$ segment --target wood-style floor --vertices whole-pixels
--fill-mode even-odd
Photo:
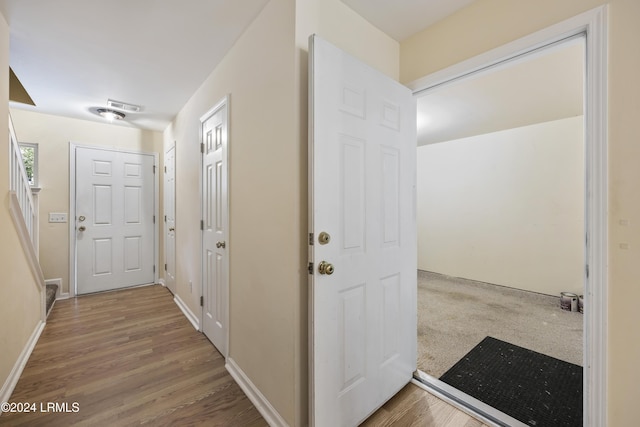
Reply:
[[[157,285],[86,296],[57,302],[11,397],[10,402],[36,404],[35,413],[5,413],[0,416],[0,425],[19,426],[126,426],[135,425],[162,426],[267,426],[266,422],[226,371],[223,358],[205,337],[194,329],[174,303],[171,294],[163,287]],[[362,426],[479,427],[483,424],[419,388],[410,384],[368,419]],[[56,404],[67,412],[46,411],[48,402]]]

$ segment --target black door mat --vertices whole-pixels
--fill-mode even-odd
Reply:
[[[440,380],[504,413],[531,426],[575,427],[582,426],[583,398],[582,386],[583,376],[582,367],[487,336],[458,362],[440,377]]]

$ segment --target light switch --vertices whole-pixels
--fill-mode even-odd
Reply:
[[[50,212],[49,215],[49,223],[66,223],[67,221],[67,213],[58,213]]]

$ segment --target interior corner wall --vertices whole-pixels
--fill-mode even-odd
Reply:
[[[70,217],[67,223],[48,223],[48,212],[64,212],[69,214],[69,142],[83,145],[116,148],[127,150],[157,153],[159,164],[162,164],[163,153],[162,146],[162,133],[117,125],[57,116],[12,108],[11,113],[17,137],[20,142],[37,143],[39,152],[39,185],[42,189],[39,194],[39,258],[45,279],[62,278],[62,293],[69,293],[69,227],[74,226],[74,222]],[[158,179],[159,191],[159,208],[162,212],[162,179]],[[163,259],[162,239],[159,243],[159,260]]]
[[[0,284],[0,341],[0,398],[5,398],[4,394],[10,390],[8,381],[19,358],[30,338],[39,326],[41,318],[41,290],[30,269],[9,211],[9,140],[8,136],[9,96],[9,77],[0,80],[0,236],[0,271],[2,271],[2,280]],[[3,15],[0,13],[0,69],[9,71],[9,29]],[[8,77],[8,72],[2,74]]]
[[[302,345],[296,335],[301,314],[297,311],[304,273],[301,254],[305,249],[302,222],[306,217],[306,200],[302,200],[303,171],[301,166],[306,159],[306,149],[295,133],[295,80],[294,57],[295,5],[293,0],[270,0],[164,132],[165,146],[176,140],[176,293],[196,316],[200,317],[199,299],[202,293],[200,211],[200,118],[225,96],[230,94],[228,154],[229,166],[229,225],[228,238],[229,270],[229,342],[228,355],[288,425],[294,425],[299,398],[295,393],[301,380],[295,349]]]
[[[417,194],[418,198],[418,267],[423,270],[555,296],[564,290],[582,295],[584,267],[584,155],[583,116],[575,117],[446,142],[421,146],[418,150]]]
[[[604,249],[608,257],[608,318],[605,325],[607,337],[607,394],[606,398],[608,425],[613,427],[637,424],[636,400],[640,392],[640,340],[630,339],[629,328],[640,323],[640,312],[637,308],[640,300],[640,271],[637,266],[640,255],[640,193],[637,186],[640,181],[640,145],[637,137],[640,133],[640,81],[637,77],[637,71],[640,67],[640,50],[636,47],[640,36],[640,27],[637,23],[640,12],[640,2],[633,0],[539,0],[531,3],[507,0],[477,0],[460,11],[402,42],[401,47],[401,81],[409,82],[572,17],[601,5],[608,5],[608,211],[608,247]]]

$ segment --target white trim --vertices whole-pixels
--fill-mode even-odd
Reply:
[[[225,365],[226,369],[266,421],[269,426],[274,427],[288,427],[288,424],[249,378],[231,357],[228,357]]]
[[[65,300],[70,298],[70,293],[68,292],[64,293],[60,293],[57,297],[56,300]]]
[[[498,65],[540,48],[580,34],[586,34],[585,119],[586,185],[586,229],[588,236],[585,258],[590,274],[585,279],[585,290],[584,387],[584,426],[603,426],[607,424],[607,351],[608,287],[608,194],[607,126],[608,120],[607,76],[608,58],[607,48],[608,34],[607,5],[603,5],[562,22],[417,80],[408,85],[416,95],[425,92],[433,87],[453,81],[486,68]]]
[[[198,331],[200,331],[200,325],[198,317],[193,313],[180,297],[176,294],[174,297],[174,301],[186,317],[194,327]]]
[[[230,246],[229,207],[230,196],[229,173],[229,150],[231,138],[230,113],[230,101],[231,95],[227,94],[210,109],[200,117],[199,134],[199,143],[203,142],[202,126],[206,120],[215,114],[221,109],[225,107],[224,118],[226,125],[226,148],[223,152],[222,163],[227,166],[223,168],[226,174],[225,179],[227,185],[225,190],[226,194],[226,212],[223,213],[223,227],[225,231],[227,246]],[[225,359],[228,357],[230,336],[229,314],[230,308],[230,264],[231,250],[228,250],[226,259],[224,261],[224,267],[227,273],[224,292],[226,296],[224,315],[223,321],[226,329],[225,334],[226,339],[224,352],[220,352]],[[201,281],[200,296],[204,295],[205,278],[204,252],[204,231],[201,230],[200,256],[201,268]],[[200,209],[202,220],[204,218],[203,177],[203,158],[201,154],[200,164],[199,181],[199,190],[201,206]],[[204,307],[201,307],[200,314],[200,321],[204,322]]]
[[[162,277],[158,279],[158,284],[159,284],[164,287],[166,287],[165,281]]]
[[[75,208],[76,194],[75,188],[76,180],[76,148],[82,148],[145,155],[153,156],[155,168],[159,168],[159,156],[157,152],[150,152],[139,150],[124,149],[119,147],[110,147],[94,145],[85,145],[69,141],[69,220],[68,224],[69,240],[69,297],[75,297],[77,292],[76,251],[76,240],[75,225],[76,212]],[[156,218],[154,226],[154,265],[156,266],[154,274],[154,282],[158,284],[159,276],[159,204],[159,183],[158,179],[159,173],[154,173],[154,214]]]
[[[5,382],[0,390],[0,402],[8,402],[32,352],[45,326],[45,321],[40,320],[29,338],[13,367]]]

